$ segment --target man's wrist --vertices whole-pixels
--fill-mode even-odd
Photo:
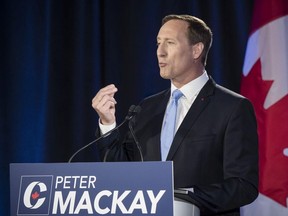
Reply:
[[[108,125],[105,125],[101,123],[100,118],[99,120],[99,126],[101,135],[102,135],[110,131],[116,127],[116,122],[113,123]]]

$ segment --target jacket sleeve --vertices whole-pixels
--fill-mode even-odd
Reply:
[[[97,147],[99,155],[100,155],[101,161],[107,162],[110,161],[127,161],[128,159],[127,154],[121,143],[120,133],[119,130],[115,130],[115,131],[108,135],[109,136],[104,137],[98,141]],[[96,137],[100,137],[100,130],[101,129],[97,128],[96,133]]]

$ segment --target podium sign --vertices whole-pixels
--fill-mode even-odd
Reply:
[[[158,215],[173,216],[173,173],[172,162],[107,162],[105,163],[62,163],[10,164],[10,182],[11,204],[11,216],[16,216],[20,215],[25,216],[33,215],[39,216],[46,215],[50,216],[77,215],[85,216],[92,215],[134,215]]]

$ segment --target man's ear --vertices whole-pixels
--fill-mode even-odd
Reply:
[[[192,50],[193,48],[193,58],[194,60],[198,59],[201,55],[203,51],[204,47],[204,44],[201,42],[198,43],[194,45],[193,44]]]

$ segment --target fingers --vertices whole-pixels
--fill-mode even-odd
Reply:
[[[93,103],[97,103],[97,104],[102,101],[105,96],[107,100],[108,99],[109,99],[116,104],[116,100],[114,99],[114,95],[118,90],[115,86],[114,84],[111,84],[107,86],[99,90],[99,91],[96,95],[92,100],[92,105]]]
[[[118,90],[115,86],[114,84],[111,84],[107,86],[99,90],[99,91],[96,95],[92,100],[92,107],[95,109],[99,116],[102,123],[106,124],[110,124],[114,123],[115,119],[115,106],[117,102],[116,101],[114,97],[115,94]]]

